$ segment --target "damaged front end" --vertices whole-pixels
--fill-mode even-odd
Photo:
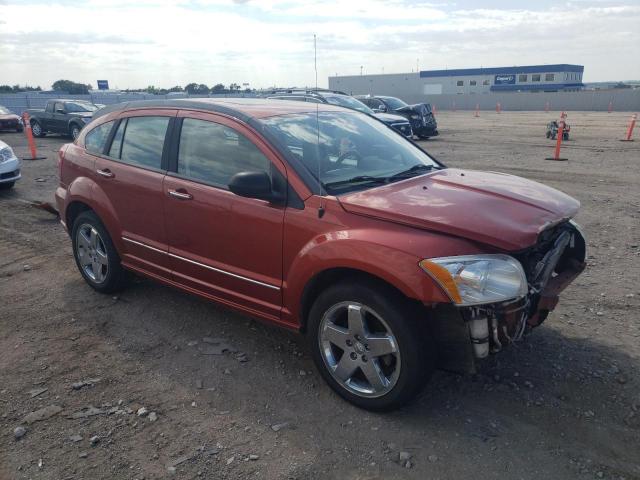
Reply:
[[[456,306],[451,304],[435,306],[432,317],[433,333],[437,339],[440,367],[449,370],[469,372],[475,371],[475,360],[498,352],[508,345],[521,339],[534,328],[542,324],[549,314],[557,305],[560,294],[586,267],[586,241],[578,226],[572,221],[561,223],[542,232],[534,246],[512,255],[521,265],[526,277],[527,290],[525,294],[513,300],[467,306]]]

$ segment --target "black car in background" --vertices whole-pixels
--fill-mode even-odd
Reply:
[[[379,112],[375,112],[362,102],[343,92],[331,90],[319,89],[285,89],[283,90],[275,90],[265,95],[266,99],[273,99],[303,101],[314,103],[325,103],[339,106],[363,112],[376,118],[397,131],[406,137],[411,138],[413,134],[410,123],[403,115]]]
[[[437,123],[432,111],[431,105],[426,103],[410,105],[395,97],[366,95],[368,96],[356,96],[356,98],[363,102],[375,112],[389,112],[403,116],[410,122],[414,134],[421,138],[428,138],[438,135]]]

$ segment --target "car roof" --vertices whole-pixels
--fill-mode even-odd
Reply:
[[[319,109],[323,111],[351,111],[342,107],[325,104],[314,104],[295,101],[272,99],[244,98],[184,98],[180,99],[168,99],[133,101],[107,106],[95,113],[94,118],[116,111],[127,111],[141,109],[169,108],[210,111],[229,115],[244,121],[288,114],[315,112]]]

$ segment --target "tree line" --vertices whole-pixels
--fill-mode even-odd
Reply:
[[[175,92],[182,92],[193,95],[221,94],[228,93],[238,93],[242,88],[238,83],[232,83],[227,87],[223,84],[219,83],[210,87],[205,84],[194,83],[187,84],[184,88],[181,86],[175,86],[171,88],[158,88],[152,85],[145,88],[137,89],[127,89],[122,91],[127,92],[138,92],[162,95]],[[58,80],[52,84],[52,90],[57,92],[69,94],[87,94],[94,88],[89,84],[83,84],[68,80]],[[40,86],[35,87],[15,85],[0,85],[0,93],[16,93],[36,91],[43,91]],[[254,91],[246,87],[243,91],[248,93]]]

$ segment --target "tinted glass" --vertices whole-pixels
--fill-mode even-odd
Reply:
[[[226,188],[232,176],[239,172],[250,171],[263,171],[270,172],[270,162],[251,141],[243,135],[232,129],[223,125],[211,122],[188,118],[184,118],[181,131],[178,158],[178,173],[189,178],[202,181]]]
[[[331,104],[348,108],[370,114],[373,114],[373,112],[370,108],[360,101],[352,97],[345,95],[323,95],[326,101]]]
[[[385,97],[384,100],[386,103],[392,110],[396,110],[407,106],[407,104],[403,101],[397,98],[391,97]]]
[[[91,103],[87,102],[67,102],[65,105],[65,110],[68,112],[92,112],[97,110],[98,108],[97,106]]]
[[[124,135],[124,131],[126,127],[127,120],[123,119],[120,123],[117,130],[110,147],[108,154],[108,156],[115,158],[120,158],[121,149],[123,137]]]
[[[349,179],[360,177],[387,177],[406,170],[417,165],[440,167],[429,156],[397,133],[380,122],[366,115],[355,112],[321,112],[316,115],[315,113],[294,114],[266,118],[261,121],[277,140],[281,147],[297,158],[316,179],[320,179],[328,193],[333,194],[374,186],[369,179],[337,186],[335,182],[343,182]]]
[[[122,162],[134,165],[157,169],[161,169],[161,161],[164,141],[167,128],[169,121],[169,117],[132,117],[128,119],[124,135],[124,139],[120,157]]]
[[[92,129],[85,137],[85,147],[87,151],[94,153],[103,153],[108,136],[115,122],[111,121],[102,124]]]

